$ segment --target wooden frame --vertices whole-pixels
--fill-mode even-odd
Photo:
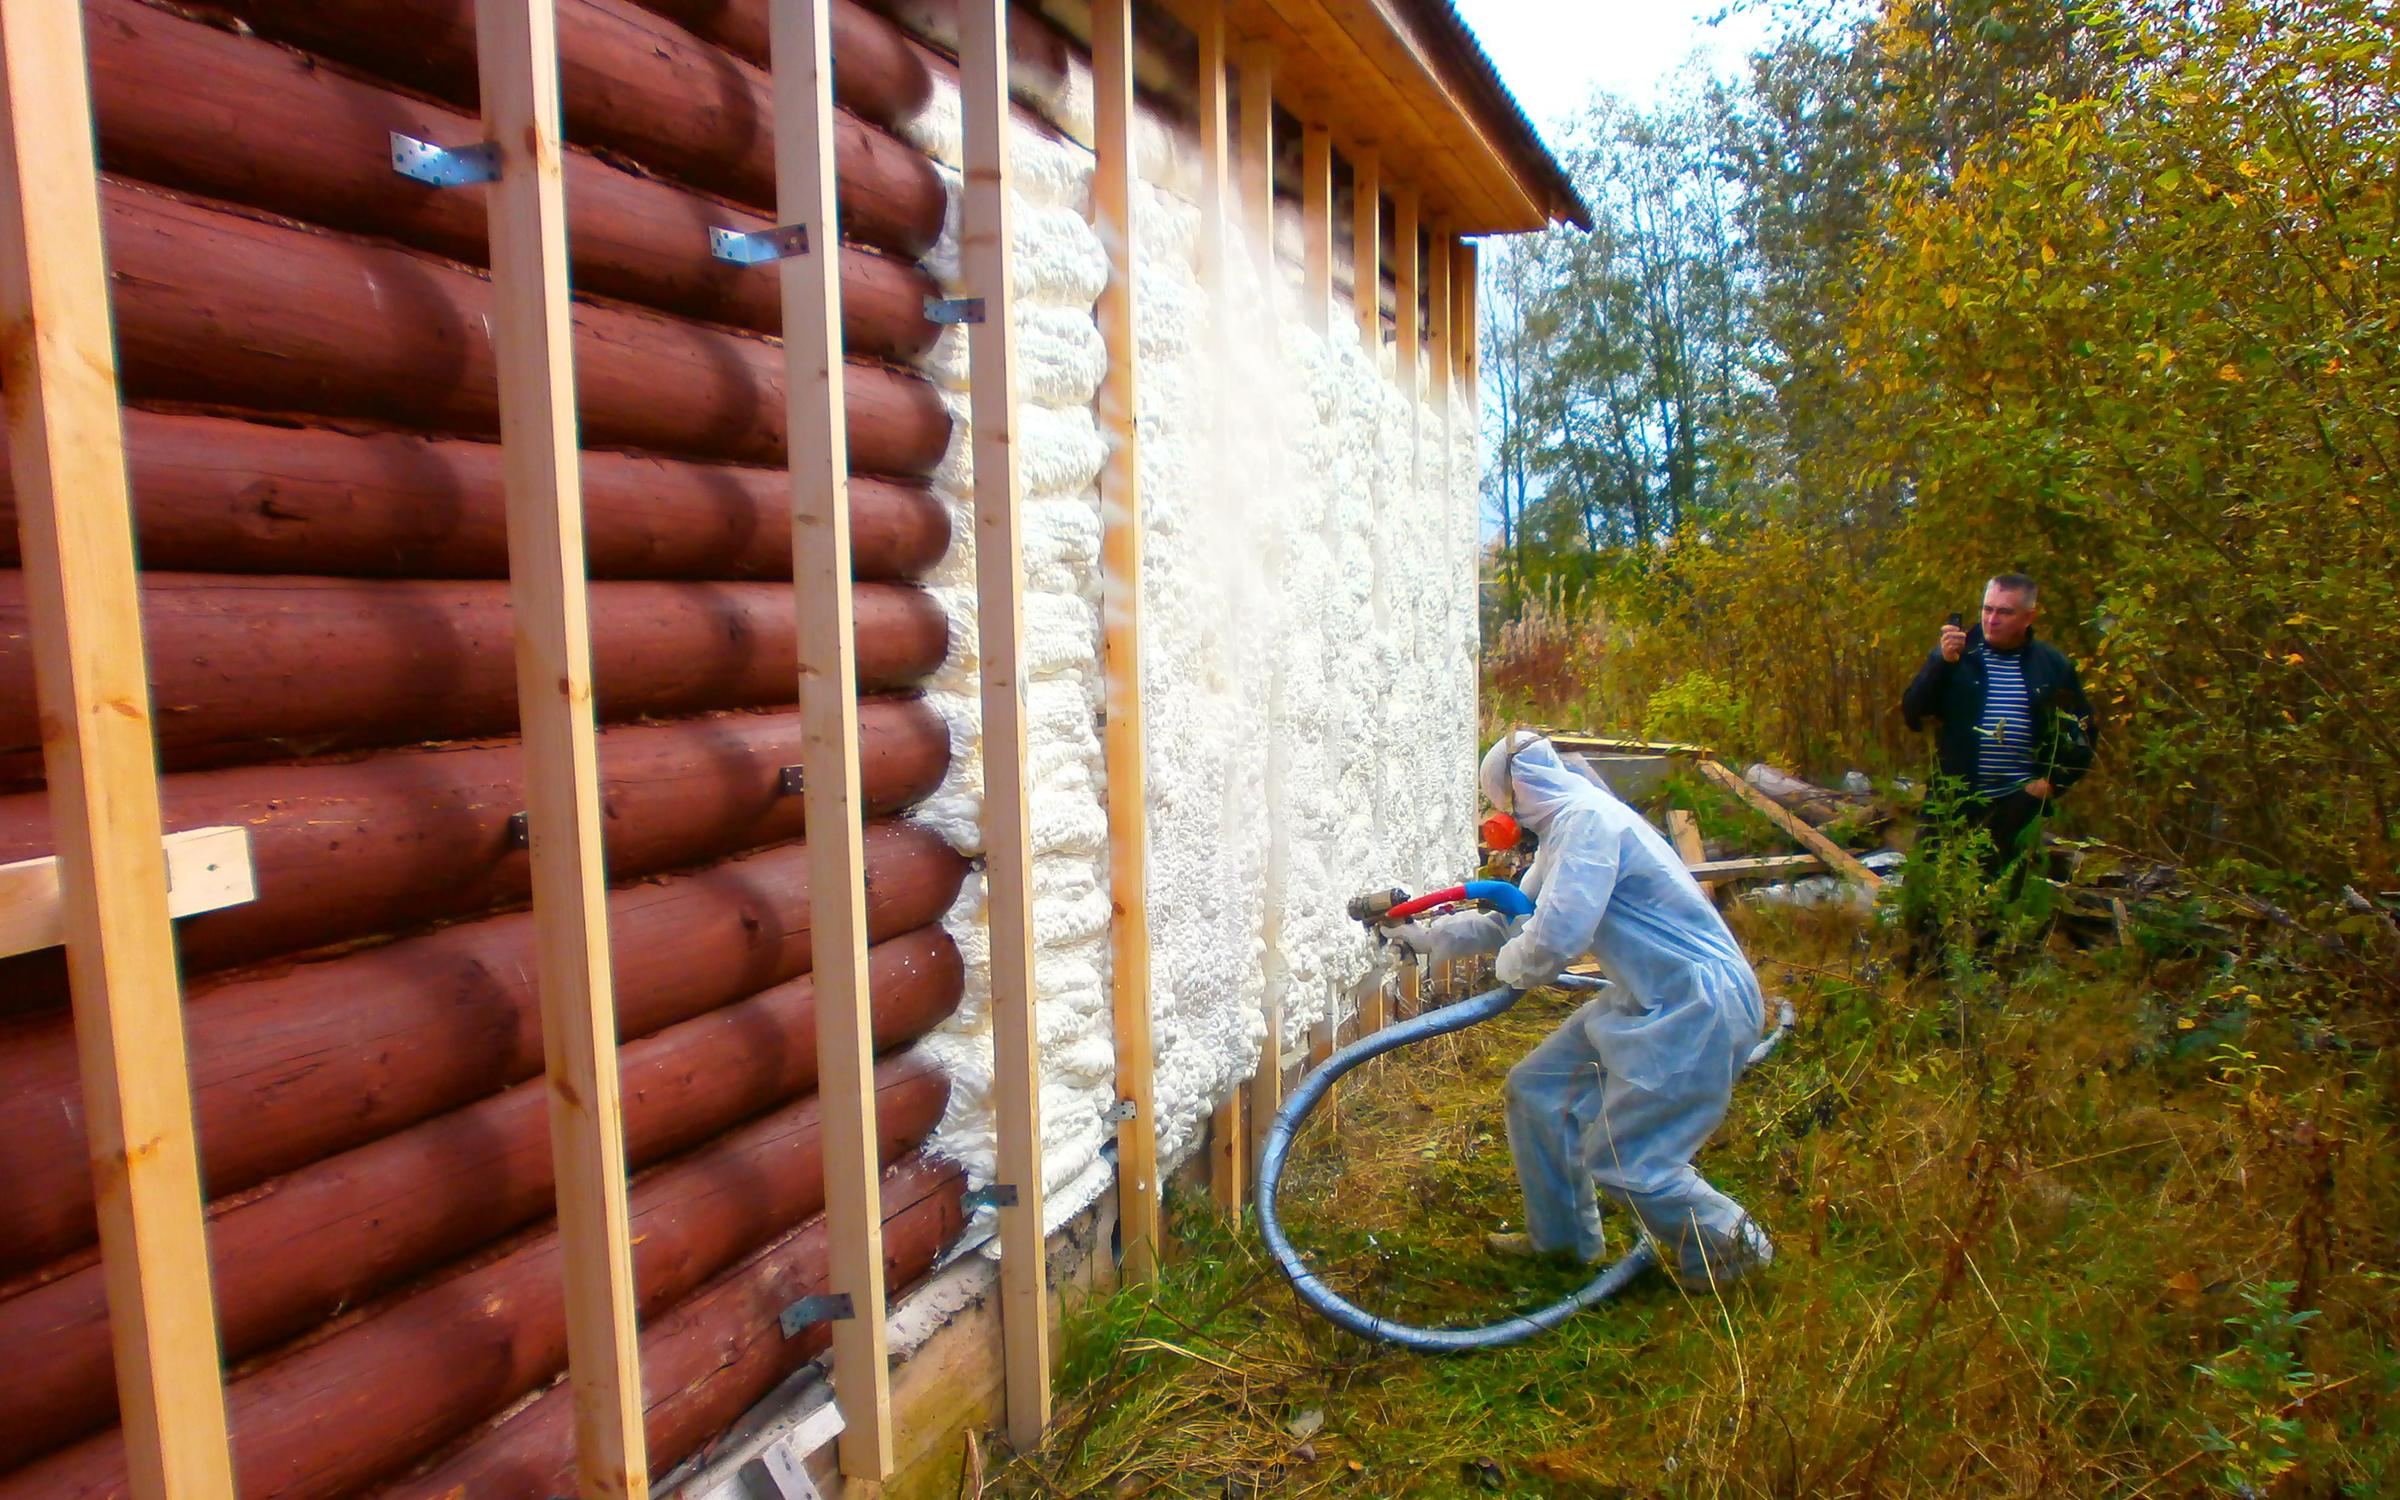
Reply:
[[[5,397],[73,1003],[74,1026],[130,1489],[141,1500],[231,1500],[233,1486],[162,835],[156,757],[111,329],[81,5],[10,0],[0,6],[0,304],[10,330]]]
[[[1094,0],[1093,19],[1095,102],[1094,210],[1097,230],[1110,258],[1110,278],[1095,310],[1109,361],[1098,398],[1100,422],[1111,443],[1100,481],[1104,525],[1102,547],[1105,702],[1104,752],[1107,778],[1112,904],[1112,1007],[1119,1117],[1116,1133],[1122,1276],[1138,1283],[1157,1275],[1162,1231],[1158,1180],[1147,885],[1147,797],[1140,654],[1143,586],[1138,414],[1137,262],[1133,192],[1136,178],[1132,0]]]
[[[803,716],[804,780],[830,1293],[850,1299],[851,1315],[831,1323],[834,1391],[842,1420],[838,1454],[845,1475],[881,1483],[894,1470],[873,1067],[872,1001],[868,981],[849,500],[840,296],[829,0],[773,0],[770,15],[778,221],[808,228],[810,251],[779,260],[800,701]]]
[[[488,203],[511,595],[515,627],[537,959],[575,1418],[578,1487],[586,1500],[648,1494],[648,1477],[605,889],[585,572],[563,179],[555,15],[552,0],[483,0],[475,7],[484,127],[501,155]]]
[[[213,826],[166,834],[163,838],[168,916],[177,918],[244,904],[255,899],[256,889],[246,826]],[[58,855],[0,864],[0,959],[67,942],[65,876]]]
[[[977,601],[981,682],[986,915],[989,933],[998,1183],[1013,1189],[1014,1200],[1000,1205],[1001,1295],[1009,1437],[1020,1452],[1037,1447],[1050,1419],[1049,1346],[1033,948],[1025,706],[1024,573],[1020,527],[1021,483],[1014,452],[1017,358],[1013,313],[1012,162],[1004,0],[963,0],[959,7],[965,182],[961,240],[962,275],[969,290],[986,302],[985,321],[969,326],[970,412],[975,489]]]
[[[1393,262],[1395,277],[1395,317],[1397,352],[1393,374],[1412,403],[1412,411],[1421,395],[1416,376],[1422,356],[1422,330],[1420,318],[1420,193],[1413,185],[1401,187],[1395,195]]]
[[[1437,218],[1430,227],[1430,252],[1425,259],[1425,294],[1429,325],[1427,350],[1429,397],[1442,418],[1444,491],[1446,500],[1451,494],[1448,472],[1451,461],[1450,442],[1451,388],[1455,372],[1452,363],[1451,239],[1445,222]]]
[[[1360,149],[1352,157],[1354,191],[1353,214],[1353,301],[1362,343],[1371,359],[1379,358],[1381,343],[1381,297],[1382,231],[1380,164],[1378,151],[1370,147]]]
[[[1333,250],[1332,211],[1332,139],[1330,130],[1320,125],[1305,125],[1302,137],[1303,306],[1308,326],[1321,336],[1330,333],[1332,314],[1332,272]]]
[[[1270,316],[1274,311],[1274,285],[1277,272],[1274,247],[1273,148],[1273,85],[1278,56],[1275,47],[1255,41],[1244,44],[1240,55],[1239,80],[1240,92],[1238,165],[1241,212],[1260,279],[1262,300]]]

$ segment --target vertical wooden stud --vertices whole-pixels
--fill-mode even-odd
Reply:
[[[1431,226],[1429,250],[1424,269],[1428,323],[1428,379],[1430,399],[1443,418],[1444,466],[1447,470],[1452,367],[1450,274],[1452,266],[1451,241],[1445,221],[1437,218]]]
[[[1099,395],[1099,418],[1111,447],[1101,475],[1105,693],[1104,751],[1107,777],[1112,901],[1112,990],[1117,1092],[1118,1200],[1123,1278],[1137,1283],[1156,1276],[1162,1228],[1158,1193],[1147,881],[1147,798],[1140,667],[1142,550],[1139,480],[1133,124],[1135,112],[1131,0],[1094,0],[1095,160],[1093,199],[1097,229],[1110,260],[1110,277],[1095,312],[1109,359]]]
[[[843,358],[842,354],[829,0],[774,0],[771,11],[778,222],[808,229],[809,251],[777,262],[782,297],[788,456],[812,932],[830,1293],[850,1298],[853,1316],[831,1323],[835,1395],[844,1421],[837,1449],[844,1474],[879,1483],[893,1472],[877,1134],[872,1083],[873,1031],[868,972]]]
[[[991,974],[998,1182],[1015,1188],[1015,1204],[1000,1207],[1001,1303],[1009,1439],[1022,1452],[1037,1446],[1048,1424],[1050,1406],[1047,1308],[1026,743],[1021,495],[1013,442],[1017,382],[1013,311],[1012,172],[1005,36],[1007,0],[961,0],[959,8],[965,171],[960,261],[965,282],[988,305],[984,321],[969,328],[970,412],[975,501],[984,784],[982,805]]]
[[[1245,44],[1240,56],[1239,177],[1242,222],[1259,273],[1265,308],[1272,313],[1275,269],[1273,191],[1273,84],[1277,63],[1276,48],[1260,41]]]
[[[1381,344],[1381,300],[1382,226],[1379,152],[1370,147],[1359,150],[1353,157],[1354,202],[1353,209],[1353,300],[1362,342],[1371,359],[1379,355]]]
[[[648,1486],[604,874],[584,554],[563,179],[555,15],[552,0],[484,0],[476,6],[479,74],[486,131],[499,150],[501,169],[488,200],[511,595],[516,638],[537,959],[566,1304],[579,1490],[586,1499],[647,1496]]]
[[[1221,300],[1225,283],[1226,218],[1232,204],[1229,91],[1226,26],[1222,0],[1196,0],[1187,19],[1195,31],[1197,46],[1196,91],[1201,174],[1197,255],[1200,284],[1213,300]]]
[[[1332,140],[1329,128],[1310,124],[1303,129],[1302,180],[1304,247],[1303,307],[1309,326],[1321,336],[1329,331],[1332,312]]]
[[[0,218],[0,309],[6,316],[4,387],[46,769],[61,883],[78,1059],[131,1492],[141,1500],[230,1500],[233,1491],[159,807],[152,713],[129,508],[94,153],[81,5],[0,2]]]
[[[1413,404],[1419,397],[1418,373],[1421,357],[1422,328],[1420,312],[1420,192],[1413,186],[1404,186],[1396,193],[1393,251],[1396,299],[1396,377]]]
[[[1219,1210],[1239,1216],[1246,1198],[1246,1134],[1244,1128],[1244,1090],[1238,1088],[1220,1103],[1211,1116],[1210,1139],[1210,1181],[1212,1201]]]

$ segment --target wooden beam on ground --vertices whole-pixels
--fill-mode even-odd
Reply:
[[[1704,758],[1697,764],[1704,775],[1745,802],[1825,862],[1832,870],[1866,886],[1870,892],[1880,890],[1883,880],[1834,842],[1746,782],[1740,775],[1714,759]]]
[[[1353,300],[1362,342],[1371,360],[1379,357],[1381,346],[1381,305],[1382,225],[1379,152],[1365,147],[1354,154],[1352,162],[1354,186],[1353,223]]]
[[[138,1500],[232,1500],[232,1479],[162,834],[153,725],[121,431],[81,5],[7,0],[0,9],[0,308],[6,320],[5,400],[72,997],[86,1139],[93,1178],[130,1492]]]
[[[1701,881],[1705,889],[1714,890],[1718,884],[1732,881],[1788,877],[1821,873],[1827,869],[1826,861],[1814,854],[1759,856],[1700,861],[1687,866],[1696,879]]]
[[[1300,306],[1308,317],[1308,325],[1322,335],[1333,327],[1333,132],[1320,125],[1306,125],[1300,130]]]
[[[770,13],[778,224],[804,228],[809,248],[776,262],[781,287],[794,591],[816,1011],[829,1294],[849,1299],[853,1315],[832,1321],[832,1376],[841,1418],[838,1455],[844,1475],[880,1484],[894,1472],[876,1112],[859,758],[844,365],[841,331],[829,0],[774,0]]]
[[[245,904],[257,896],[247,827],[213,826],[164,835],[168,915],[178,918]],[[0,865],[0,959],[67,942],[64,874],[57,854]]]
[[[648,1478],[604,872],[587,598],[561,149],[556,26],[552,0],[483,0],[476,7],[480,88],[487,135],[499,152],[500,176],[488,189],[496,357],[537,959],[574,1402],[578,1487],[585,1500],[648,1495]]]
[[[959,8],[965,178],[960,269],[969,294],[986,302],[985,320],[968,328],[984,787],[982,805],[990,958],[998,1183],[1014,1189],[1014,1201],[998,1208],[1009,1437],[1020,1453],[1037,1447],[1048,1425],[1051,1397],[1032,912],[1020,479],[1014,456],[1017,357],[1013,313],[1012,164],[1006,42],[1006,0],[962,0]]]
[[[1675,807],[1667,812],[1667,829],[1670,840],[1688,870],[1706,863],[1706,856],[1696,817],[1687,810]],[[1704,894],[1715,900],[1719,889],[1713,880],[1695,876]]]
[[[1112,905],[1112,1009],[1119,1119],[1116,1130],[1122,1276],[1147,1282],[1157,1274],[1161,1233],[1157,1164],[1147,874],[1146,756],[1141,685],[1142,516],[1139,483],[1137,288],[1133,191],[1136,178],[1132,0],[1094,0],[1092,42],[1095,85],[1095,168],[1093,198],[1096,227],[1110,260],[1110,277],[1095,312],[1109,359],[1098,399],[1100,423],[1110,446],[1101,476],[1105,728]]]
[[[1422,327],[1420,317],[1420,192],[1414,185],[1402,187],[1395,196],[1395,221],[1393,255],[1396,292],[1397,357],[1393,374],[1413,404],[1419,397],[1417,374],[1421,358]]]

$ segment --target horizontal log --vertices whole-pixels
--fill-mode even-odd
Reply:
[[[529,1237],[497,1258],[388,1304],[363,1319],[229,1384],[225,1396],[238,1491],[247,1500],[325,1500],[348,1495],[499,1412],[558,1373],[566,1358],[562,1260],[558,1235],[552,1228]],[[824,1198],[817,1099],[813,1095],[726,1135],[635,1183],[629,1195],[636,1299],[642,1312],[663,1311],[720,1272],[821,1210]],[[0,1478],[0,1497],[87,1500],[129,1495],[121,1433],[111,1430]],[[906,1056],[876,1069],[878,1144],[886,1163],[914,1150],[940,1118],[949,1083],[930,1062]]]
[[[897,25],[854,0],[835,0],[828,14],[836,100],[868,120],[896,130],[922,112],[933,95],[932,77],[921,54]],[[639,0],[644,7],[677,23],[691,33],[764,70],[772,65],[767,0]]]
[[[472,436],[498,431],[491,283],[472,270],[408,250],[246,216],[110,177],[104,181],[103,202],[122,383],[128,398],[356,418]],[[572,308],[578,419],[585,444],[769,464],[784,461],[782,350],[773,340],[624,306],[577,301]],[[932,386],[915,374],[854,360],[845,365],[846,431],[855,470],[920,477],[940,462],[951,422]]]
[[[644,1327],[641,1344],[647,1448],[654,1477],[662,1475],[720,1433],[830,1342],[829,1325],[818,1324],[787,1340],[777,1324],[781,1309],[829,1289],[826,1228],[821,1217]],[[380,1493],[377,1500],[542,1500],[575,1492],[571,1391],[555,1386],[433,1469]],[[881,1185],[885,1282],[892,1300],[931,1270],[938,1255],[963,1230],[963,1175],[917,1156],[886,1172]]]
[[[518,726],[512,608],[506,583],[147,574],[141,579],[143,623],[162,760],[171,769],[393,744],[507,734]],[[603,582],[588,588],[597,712],[608,721],[791,702],[798,678],[792,593],[788,584]],[[905,688],[937,669],[947,650],[947,620],[932,597],[908,585],[865,584],[853,593],[859,682],[867,690]],[[0,780],[38,778],[40,737],[23,573],[0,570]]]
[[[773,165],[773,88],[767,73],[627,0],[560,0],[557,9],[561,103],[567,140],[624,156],[657,173],[771,212],[776,201]],[[261,33],[412,87],[462,108],[475,108],[477,72],[472,0],[226,0],[225,5]],[[907,239],[878,240],[913,256],[931,247],[942,228],[947,195],[929,159],[888,132],[845,112],[835,115],[836,156],[861,164],[846,175],[840,208],[846,226],[866,215],[909,230]]]
[[[189,976],[522,903],[530,896],[528,856],[511,833],[511,819],[523,806],[521,750],[514,742],[386,753],[346,762],[181,773],[160,783],[168,830],[235,825],[245,828],[256,898],[178,923],[180,970]],[[802,764],[802,720],[796,712],[607,727],[598,738],[607,874],[618,880],[653,874],[797,837],[804,831],[803,798],[783,786],[783,768]],[[949,761],[948,727],[921,699],[868,699],[861,703],[859,743],[863,792],[870,816],[900,812],[938,787]],[[41,791],[0,796],[0,865],[53,853],[48,798]],[[64,965],[0,960],[0,1015],[67,1003]]]
[[[129,409],[124,421],[139,548],[145,567],[158,570],[453,579],[508,576],[501,449],[492,443],[388,431],[348,431]],[[784,469],[701,463],[598,450],[581,455],[587,574],[596,579],[788,580],[791,572],[790,494]],[[872,581],[918,576],[940,561],[951,539],[947,508],[921,483],[859,475],[850,486],[854,577]],[[0,462],[0,566],[19,562],[15,504],[9,468]]]
[[[201,1164],[212,1196],[230,1194],[445,1112],[542,1071],[532,915],[515,912],[317,963],[231,977],[195,994],[184,1008]],[[619,1036],[637,1038],[809,972],[811,951],[806,847],[791,844],[685,875],[610,891],[608,914]],[[10,1186],[0,1225],[0,1277],[33,1270],[90,1243],[96,1230],[72,1028],[65,1015],[24,1018],[0,1033],[0,1181]],[[869,824],[865,840],[870,939],[879,943],[937,920],[955,900],[967,867],[935,834],[907,824]]]
[[[242,1360],[555,1210],[545,1079],[535,1080],[278,1179],[259,1192],[216,1204],[207,1230],[220,1340],[228,1362]],[[626,1155],[639,1168],[706,1141],[752,1115],[810,1093],[817,1084],[814,979],[805,976],[625,1046],[620,1053]],[[0,1472],[114,1423],[117,1412],[104,1280],[96,1264],[0,1303],[0,1346],[9,1349],[12,1380],[0,1398]],[[869,956],[875,1048],[882,1052],[913,1041],[950,1014],[959,1000],[964,973],[957,950],[942,929],[931,926],[874,947]]]
[[[388,138],[393,131],[446,146],[472,145],[483,137],[479,119],[327,68],[292,49],[177,17],[140,0],[86,0],[95,114],[102,167],[123,176],[261,209],[326,227],[386,237],[477,266],[488,265],[487,192],[435,190],[395,173]],[[749,232],[771,227],[770,219],[569,150],[563,160],[572,274],[576,289],[770,333],[780,328],[780,285],[773,265],[737,267],[708,252],[714,226]],[[910,262],[860,249],[842,254],[841,308],[845,343],[851,353],[908,362],[929,350],[938,329],[923,316],[923,300],[939,288]],[[916,227],[850,211],[842,226],[851,239],[913,255],[922,251]],[[843,197],[883,204],[892,196],[854,181],[881,163],[855,154],[838,162]]]

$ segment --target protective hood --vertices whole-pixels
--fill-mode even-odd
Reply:
[[[1561,813],[1576,805],[1604,804],[1611,799],[1590,780],[1565,766],[1550,741],[1526,729],[1505,734],[1487,753],[1482,762],[1479,779],[1483,794],[1493,807],[1511,814],[1524,826],[1538,835],[1547,835]]]

